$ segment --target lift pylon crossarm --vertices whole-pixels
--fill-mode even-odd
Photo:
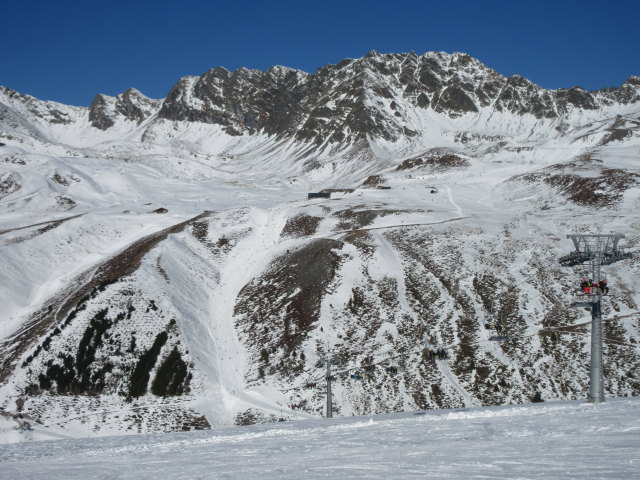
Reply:
[[[601,251],[599,252],[613,251],[617,250],[620,239],[625,238],[625,235],[621,234],[568,234],[567,237],[573,241],[576,251]]]
[[[570,234],[566,237],[571,239],[576,250],[564,256],[559,259],[560,264],[564,266],[572,266],[592,261],[598,259],[600,264],[609,264],[626,259],[631,258],[631,254],[620,251],[618,247],[619,240],[626,237],[622,234]]]

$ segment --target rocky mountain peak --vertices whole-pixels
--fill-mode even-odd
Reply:
[[[639,86],[640,88],[640,76],[631,76],[623,83],[630,85]]]
[[[115,97],[113,97],[103,94],[97,94],[89,107],[89,120],[93,126],[102,130],[106,130],[114,125],[118,119],[123,119],[136,122],[140,124],[156,112],[160,106],[163,100],[156,100],[148,98],[135,88],[130,88]]]
[[[102,94],[97,94],[94,98],[89,107],[89,119],[92,125],[93,126],[102,130],[105,130],[111,127],[115,124],[113,111],[114,111],[115,98]]]
[[[273,66],[264,71],[245,67],[232,71],[222,67],[215,67],[198,76],[183,77],[173,86],[164,100],[151,100],[134,88],[113,97],[99,93],[88,108],[91,126],[106,131],[123,121],[139,125],[156,115],[158,119],[179,122],[195,122],[218,125],[229,135],[262,134],[295,140],[318,146],[328,144],[339,147],[373,138],[393,142],[403,138],[419,136],[424,132],[425,119],[434,113],[453,119],[490,111],[532,116],[537,119],[559,119],[564,122],[575,110],[592,111],[615,105],[640,102],[640,76],[631,76],[620,87],[589,91],[579,87],[547,90],[518,74],[505,77],[468,54],[460,52],[385,53],[372,50],[364,56],[324,66],[311,74],[283,66]],[[22,104],[41,117],[59,123],[71,122],[64,109],[2,89],[4,96]]]

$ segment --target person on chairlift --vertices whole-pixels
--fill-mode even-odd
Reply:
[[[603,278],[604,279],[601,279],[598,285],[600,289],[602,295],[607,295],[609,291],[609,287],[607,285],[607,280]]]

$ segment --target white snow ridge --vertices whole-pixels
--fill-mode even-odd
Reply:
[[[201,76],[181,78],[163,100],[149,99],[134,88],[114,97],[99,94],[88,109],[45,102],[0,86],[0,391],[0,478],[633,478],[639,469],[640,322],[640,77],[631,77],[619,87],[589,92],[577,88],[546,91],[520,76],[504,77],[464,53],[370,54],[324,67],[313,75],[279,66],[265,71],[212,69]],[[569,233],[620,233],[629,259],[602,267],[611,291],[602,301],[605,404],[588,404],[591,311],[572,307],[585,267],[561,267],[557,260],[572,250]],[[333,420],[326,417],[326,357],[331,356]],[[500,342],[488,326],[498,323],[506,330]],[[307,198],[321,191],[331,197]]]

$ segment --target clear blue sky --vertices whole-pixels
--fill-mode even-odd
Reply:
[[[88,105],[96,93],[117,94],[133,86],[152,98],[162,98],[182,75],[199,75],[215,66],[265,69],[272,65],[284,65],[310,72],[326,64],[363,56],[373,48],[383,53],[416,51],[419,55],[427,51],[466,52],[504,75],[519,73],[547,89],[579,85],[589,89],[620,85],[629,75],[640,75],[640,0],[470,1],[357,0],[289,1],[201,1],[189,0],[121,1],[13,0],[3,3],[0,31],[0,84],[40,98],[78,105]]]

